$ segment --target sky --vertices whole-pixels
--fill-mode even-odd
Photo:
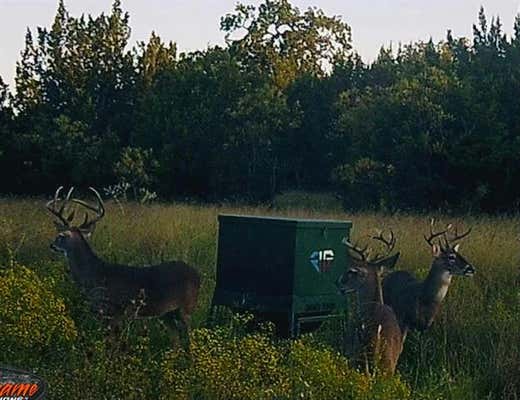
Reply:
[[[506,33],[511,34],[515,15],[520,12],[520,0],[295,0],[291,0],[292,4],[303,10],[311,6],[318,6],[328,15],[338,15],[352,27],[354,48],[365,61],[373,61],[382,45],[405,43],[432,38],[437,41],[445,38],[447,29],[451,29],[454,36],[472,36],[472,23],[477,21],[478,9],[483,5],[489,18],[499,15]],[[122,0],[123,8],[130,13],[130,25],[132,29],[131,44],[148,39],[153,30],[165,41],[175,41],[180,51],[188,51],[205,48],[209,45],[223,44],[223,33],[218,30],[221,16],[233,11],[237,0]],[[57,7],[57,0],[0,0],[0,76],[9,84],[13,83],[16,62],[23,47],[27,27],[35,30],[37,26],[51,26]],[[72,15],[90,14],[94,15],[110,10],[111,0],[65,0],[66,7]],[[261,1],[243,0],[247,4],[259,4]]]

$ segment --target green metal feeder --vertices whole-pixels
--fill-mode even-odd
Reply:
[[[342,242],[343,237],[349,238],[352,223],[348,221],[297,219],[234,215],[219,215],[219,227],[216,286],[212,304],[226,306],[236,310],[248,311],[258,315],[268,315],[274,320],[282,334],[294,337],[300,333],[303,325],[338,317],[346,308],[346,298],[338,293],[335,282],[346,267],[348,262],[346,249]]]

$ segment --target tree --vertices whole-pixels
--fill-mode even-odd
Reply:
[[[119,152],[118,147],[128,143],[132,123],[135,82],[135,69],[133,55],[126,49],[130,33],[127,14],[122,11],[119,0],[114,0],[110,14],[96,17],[71,18],[62,1],[59,2],[56,17],[50,29],[38,28],[37,42],[33,40],[33,34],[28,30],[21,60],[17,64],[15,106],[17,113],[16,123],[18,132],[15,145],[19,155],[17,164],[21,172],[21,180],[31,184],[22,185],[37,191],[53,177],[62,177],[61,183],[71,182],[103,185],[113,180],[113,164]],[[84,147],[82,153],[91,157],[99,157],[92,169],[84,170],[80,177],[67,159],[74,157],[77,166],[84,160],[77,147],[80,142]],[[74,152],[68,154],[55,150],[64,148]],[[63,132],[64,127],[71,128],[70,135]],[[101,157],[104,153],[111,157]]]
[[[505,36],[499,17],[489,20],[481,8],[472,38],[456,38],[449,30],[443,42],[425,41],[381,50],[376,60],[366,65],[352,49],[348,24],[313,7],[302,12],[285,0],[266,0],[257,7],[240,4],[220,21],[228,45],[178,55],[175,43],[166,43],[152,31],[150,39],[129,50],[129,17],[115,0],[108,15],[72,17],[61,0],[52,27],[28,31],[15,76],[15,91],[12,96],[0,80],[0,164],[19,173],[6,176],[3,189],[19,193],[48,191],[48,187],[63,184],[107,186],[120,180],[151,187],[164,197],[185,196],[217,201],[224,199],[269,200],[277,191],[289,188],[340,190],[350,208],[423,209],[444,207],[490,211],[509,210],[520,204],[520,169],[520,16],[516,17],[513,37]]]
[[[138,43],[138,47],[135,51],[135,56],[137,60],[137,82],[141,90],[149,89],[153,84],[155,80],[159,78],[162,73],[170,71],[176,67],[177,59],[177,48],[175,43],[171,42],[167,45],[162,42],[161,38],[152,31],[150,39],[147,43],[143,42]]]
[[[11,102],[11,98],[7,84],[6,85],[0,75],[0,168],[5,171],[7,170],[13,131],[13,115],[10,102]],[[4,181],[4,185],[9,183]]]
[[[152,148],[159,162],[158,172],[159,189],[162,194],[170,195],[175,194],[213,198],[232,193],[237,186],[226,184],[236,176],[231,174],[230,167],[234,160],[226,156],[228,137],[234,133],[231,114],[240,97],[251,88],[227,50],[216,47],[202,51],[182,55],[180,59],[157,72],[151,81],[148,90],[141,93],[136,112],[137,117],[133,135],[133,147]]]
[[[151,150],[144,150],[139,148],[125,147],[122,152],[119,161],[117,161],[114,168],[114,172],[119,179],[119,185],[131,189],[133,195],[133,199],[138,200],[142,200],[145,198],[139,196],[145,194],[149,194],[151,188],[154,183],[154,171],[157,167],[157,161],[153,158],[153,154]]]
[[[338,17],[328,17],[320,9],[310,8],[303,13],[287,0],[267,0],[256,9],[254,6],[248,6],[239,3],[235,9],[235,13],[226,15],[221,21],[221,28],[226,34],[226,40],[232,53],[248,68],[258,73],[268,75],[277,88],[285,88],[299,76],[306,74],[323,76],[331,65],[349,55],[351,48],[351,34],[350,27]]]

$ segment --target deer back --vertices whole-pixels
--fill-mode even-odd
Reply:
[[[413,328],[416,324],[417,314],[416,309],[417,299],[420,293],[420,283],[411,273],[404,271],[396,271],[387,275],[383,281],[383,292],[384,302],[392,308],[396,315],[402,329],[412,326]]]
[[[97,286],[104,288],[104,299],[113,313],[117,314],[119,309],[134,303],[137,298],[142,304],[136,316],[140,317],[157,316],[172,310],[179,309],[187,315],[191,315],[196,305],[201,282],[200,275],[196,269],[181,261],[174,261],[154,265],[137,267],[124,265],[106,264],[97,277]]]

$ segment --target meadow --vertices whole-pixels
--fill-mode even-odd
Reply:
[[[462,244],[461,252],[475,267],[478,273],[472,278],[454,278],[441,314],[430,331],[409,335],[398,366],[399,374],[391,379],[368,376],[352,368],[339,351],[338,341],[333,338],[334,326],[326,324],[315,333],[294,341],[276,340],[268,324],[255,333],[246,330],[248,316],[228,316],[216,326],[208,326],[207,319],[214,283],[218,213],[229,213],[341,219],[353,220],[353,238],[363,241],[377,228],[392,228],[398,239],[397,248],[402,252],[397,268],[412,271],[424,278],[431,263],[430,250],[422,236],[428,231],[429,215],[363,213],[351,215],[344,213],[338,205],[325,199],[307,204],[287,196],[279,200],[274,207],[214,206],[190,204],[141,204],[107,202],[107,215],[98,225],[91,242],[95,251],[106,260],[134,265],[147,264],[169,259],[181,259],[197,267],[202,274],[203,284],[198,308],[193,317],[191,361],[182,352],[171,348],[165,328],[158,321],[128,321],[118,342],[109,341],[104,323],[93,316],[81,294],[69,279],[65,259],[51,252],[49,245],[55,234],[52,218],[44,211],[44,199],[0,199],[0,363],[36,371],[49,382],[49,399],[74,398],[255,399],[349,399],[520,399],[520,290],[519,281],[520,217],[465,216],[461,217],[436,216],[441,224],[451,221],[474,229]]]

